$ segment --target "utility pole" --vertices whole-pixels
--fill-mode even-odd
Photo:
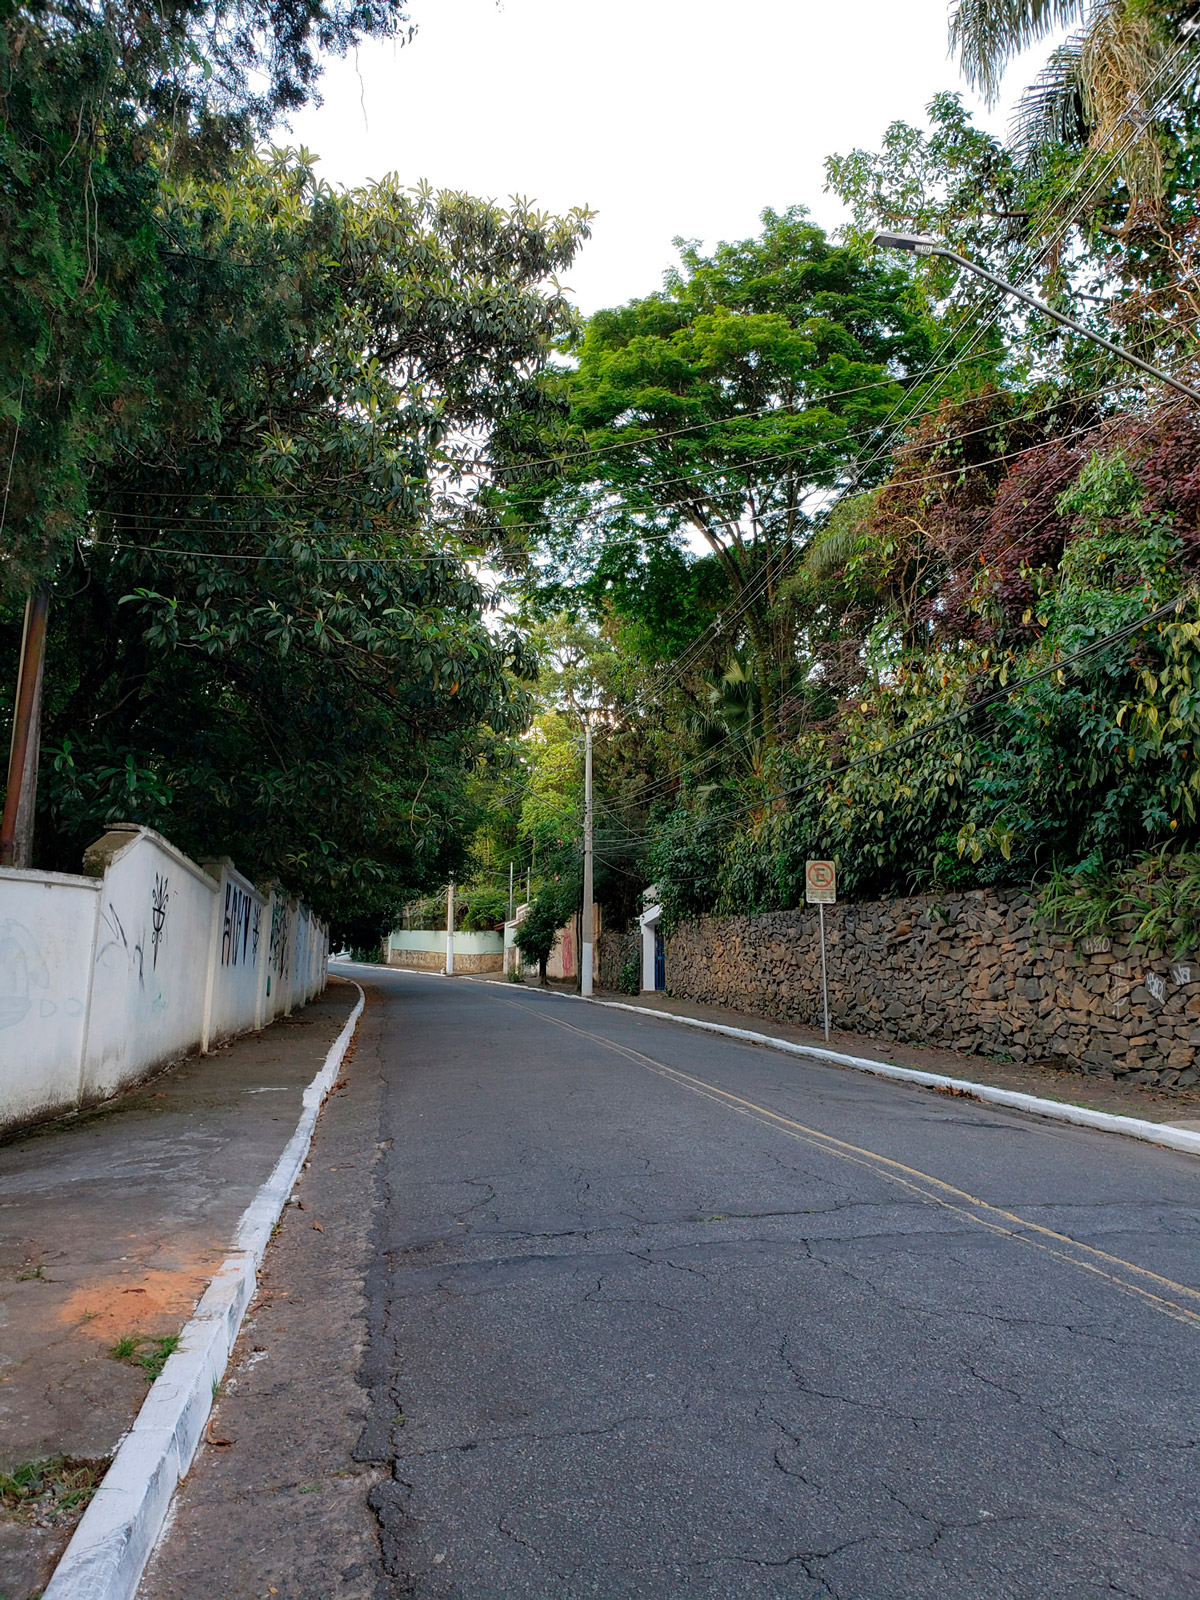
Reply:
[[[3,819],[0,823],[0,866],[31,867],[40,735],[41,705],[49,595],[45,587],[33,591],[26,604],[20,662],[18,672]]]
[[[592,730],[589,722],[585,728],[585,790],[583,896],[581,938],[581,995],[590,996],[593,990],[594,926],[593,885],[593,793],[592,770]]]
[[[448,885],[447,900],[447,920],[445,975],[454,975],[454,912],[455,894],[454,883],[452,879]]]
[[[526,901],[527,905],[531,900],[531,867],[527,869]]]
[[[514,917],[514,863],[510,860],[508,903],[508,919],[511,923]]]

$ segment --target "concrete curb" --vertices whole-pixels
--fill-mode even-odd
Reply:
[[[182,1333],[179,1349],[169,1357],[75,1532],[43,1596],[43,1600],[133,1600],[146,1563],[162,1529],[173,1492],[192,1462],[256,1282],[265,1249],[307,1157],[319,1112],[337,1076],[366,1001],[358,984],[359,998],[319,1072],[304,1091],[299,1124],[270,1175],[240,1219],[232,1251],[219,1268]]]
[[[623,1002],[604,1000],[539,988],[538,993],[665,1020],[807,1058],[830,1062],[874,1075],[941,1090],[949,1090],[973,1098],[1079,1126],[1121,1135],[1200,1156],[1200,1132],[1066,1104],[1032,1095],[841,1053],[827,1048],[799,1044],[764,1033]],[[490,979],[481,981],[508,988],[513,985]],[[46,1600],[52,1600],[48,1590]]]

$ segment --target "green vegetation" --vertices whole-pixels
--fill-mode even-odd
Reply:
[[[1200,419],[1085,341],[995,299],[941,260],[868,255],[876,226],[933,232],[1009,278],[1032,285],[1128,348],[1196,377],[1196,45],[1181,46],[1169,7],[1130,5],[1088,10],[1086,36],[1058,54],[1023,102],[1016,139],[1008,146],[975,128],[956,95],[936,96],[927,128],[893,125],[878,148],[829,158],[828,183],[853,213],[840,241],[828,241],[800,210],[764,214],[762,234],[705,255],[687,243],[662,292],[597,315],[570,345],[574,368],[545,380],[562,412],[533,439],[506,437],[500,518],[533,542],[525,568],[514,563],[514,594],[544,657],[522,818],[555,789],[560,836],[578,859],[578,729],[585,710],[596,732],[597,890],[611,925],[631,916],[640,887],[658,882],[667,925],[710,911],[768,911],[802,904],[805,857],[835,857],[842,894],[856,899],[1003,884],[1043,887],[1043,915],[1076,932],[1110,929],[1153,949],[1195,950],[1200,936],[1188,906],[1200,787]],[[973,75],[986,87],[1013,51],[1048,27],[1045,9],[960,6],[954,36]],[[1143,93],[1170,50],[1182,58],[1143,122],[1118,135],[1107,87]]]
[[[85,1460],[60,1455],[22,1463],[9,1472],[0,1471],[0,1514],[19,1522],[53,1523],[74,1520],[86,1507],[108,1468],[109,1459]]]
[[[157,1338],[135,1335],[122,1336],[108,1351],[109,1358],[142,1369],[149,1383],[153,1383],[161,1373],[167,1360],[179,1347],[180,1335],[175,1334]]]
[[[269,0],[241,0],[233,36],[196,0],[186,8],[80,26],[70,47],[39,10],[17,8],[34,47],[17,52],[10,20],[1,118],[10,296],[0,312],[0,447],[15,463],[0,611],[0,649],[15,657],[23,596],[37,582],[52,587],[37,855],[46,867],[73,868],[87,839],[116,817],[153,823],[195,856],[222,853],[306,896],[349,947],[368,951],[398,918],[443,928],[446,880],[455,878],[459,929],[493,928],[506,914],[510,868],[527,911],[519,947],[540,966],[580,900],[583,723],[594,729],[596,890],[608,928],[627,926],[654,881],[667,919],[797,905],[807,855],[835,857],[843,895],[866,897],[1042,884],[1043,915],[1074,931],[1112,929],[1159,950],[1196,947],[1187,898],[1200,845],[1200,417],[1088,342],[993,296],[944,260],[871,254],[875,227],[932,232],[1146,357],[1197,379],[1200,51],[1164,0],[1045,6],[961,0],[953,40],[970,80],[991,93],[1006,62],[1065,18],[1082,26],[1029,86],[1008,144],[976,127],[955,94],[934,97],[925,126],[891,125],[878,146],[829,156],[826,179],[850,218],[832,238],[799,206],[763,213],[759,233],[706,250],[684,239],[662,288],[581,321],[556,283],[589,234],[587,212],[555,217],[387,181],[347,193],[324,185],[305,151],[268,151],[255,136],[315,83],[313,48],[401,27],[397,7],[281,11]]]

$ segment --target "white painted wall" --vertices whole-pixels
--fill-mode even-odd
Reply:
[[[85,868],[103,876],[94,961],[95,971],[89,1020],[85,1088],[88,1097],[108,1095],[155,1066],[196,1047],[201,1040],[217,885],[195,864],[150,829],[112,829],[85,853]]]
[[[209,961],[210,989],[202,1046],[206,1049],[223,1039],[255,1027],[258,1018],[259,992],[269,953],[265,919],[269,899],[242,876],[228,859],[204,863],[206,872],[217,881],[217,902],[211,928]]]
[[[643,898],[646,909],[638,916],[641,933],[641,987],[643,992],[655,992],[655,958],[656,936],[662,908],[658,901],[658,889],[656,884],[644,891]]]
[[[0,1126],[72,1108],[78,1101],[82,1077],[92,959],[102,884],[88,878],[6,869],[0,877]]]
[[[408,950],[444,953],[446,946],[446,930],[396,930],[390,935],[389,948],[397,951]],[[463,955],[502,954],[504,947],[504,934],[488,930],[475,932],[455,931],[454,936],[454,947],[457,954]]]
[[[86,878],[0,868],[0,1129],[24,1124],[106,1096],[171,1060],[272,1020],[323,991],[327,977],[328,931],[318,918],[274,887],[258,891],[226,860],[203,869],[150,829],[117,824],[85,853]]]

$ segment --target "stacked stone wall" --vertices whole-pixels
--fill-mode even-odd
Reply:
[[[636,927],[623,933],[605,929],[599,936],[596,944],[597,966],[595,980],[597,988],[612,992],[619,992],[622,971],[628,962],[639,958],[639,932]]]
[[[386,965],[409,970],[445,971],[445,951],[400,950],[385,947]],[[465,974],[503,971],[503,952],[461,953],[455,951],[455,972],[461,975]]]
[[[1106,938],[1072,940],[1034,922],[1034,903],[1029,895],[988,891],[826,907],[830,1019],[834,1028],[910,1043],[931,1044],[997,1058],[1052,1065],[1103,1076],[1127,1077],[1168,1089],[1190,1087],[1200,1079],[1200,965],[1147,957]],[[669,994],[782,1020],[817,1025],[821,1015],[820,950],[816,907],[791,912],[706,918],[682,926],[666,939],[666,980]]]

